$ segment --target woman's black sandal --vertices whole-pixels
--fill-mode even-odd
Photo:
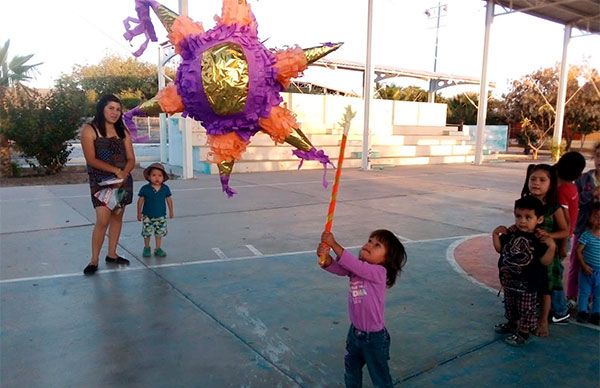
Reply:
[[[494,326],[494,328],[495,332],[499,334],[508,334],[515,333],[516,329],[517,328],[513,326],[508,323],[501,323]]]
[[[108,256],[106,256],[105,261],[109,264],[126,265],[130,265],[130,261],[122,257],[118,256],[116,257],[118,258],[112,258]]]
[[[528,340],[522,333],[517,333],[509,336],[504,339],[504,342],[512,346],[519,347],[523,346],[527,344]]]
[[[98,266],[97,265],[89,264],[84,268],[83,274],[84,272],[84,275],[92,275],[98,270]]]

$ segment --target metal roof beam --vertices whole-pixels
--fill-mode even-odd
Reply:
[[[517,12],[522,12],[527,13],[528,11],[532,11],[541,9],[546,8],[549,6],[563,6],[561,5],[574,2],[574,0],[564,0],[550,3],[542,1],[534,2],[536,4],[525,7],[520,8],[520,5],[515,5],[512,0],[508,2],[508,4],[504,1],[498,1],[498,4],[510,9],[504,13],[498,13],[493,16],[500,16]],[[578,15],[580,15],[580,12],[574,12]],[[525,0],[524,3],[531,3]]]

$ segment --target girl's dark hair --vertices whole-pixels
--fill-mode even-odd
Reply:
[[[523,197],[531,194],[529,190],[528,184],[530,177],[534,172],[539,170],[544,171],[549,175],[550,183],[548,190],[544,199],[547,205],[554,205],[558,202],[557,187],[557,178],[556,171],[554,167],[548,164],[530,164],[527,169],[526,177],[523,188],[521,193],[521,197]]]
[[[586,162],[585,157],[580,153],[576,151],[569,151],[561,156],[555,166],[558,177],[566,181],[570,182],[574,181],[580,177],[582,173],[585,168]]]
[[[94,117],[91,123],[99,132],[102,137],[106,137],[106,129],[104,113],[104,109],[108,104],[110,102],[116,102],[122,106],[121,100],[116,96],[111,94],[107,94],[102,96],[99,100],[96,106],[96,112]],[[115,124],[115,127],[118,137],[122,139],[125,138],[128,132],[127,128],[124,123],[122,117],[122,113],[121,115]]]
[[[394,234],[388,230],[380,229],[374,231],[370,234],[370,238],[375,238],[386,248],[386,259],[383,265],[386,268],[387,274],[386,286],[391,289],[395,282],[407,260],[406,252],[404,246]]]
[[[591,228],[592,227],[591,222],[591,217],[594,212],[596,212],[600,211],[600,202],[594,202],[591,207],[590,210],[587,222],[587,227]]]

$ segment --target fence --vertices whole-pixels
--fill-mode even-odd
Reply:
[[[135,123],[137,128],[138,138],[136,142],[141,143],[160,143],[160,132],[159,117],[134,117],[133,119]]]

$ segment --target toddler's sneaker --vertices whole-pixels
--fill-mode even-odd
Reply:
[[[568,312],[563,315],[564,316],[559,316],[553,315],[552,318],[552,323],[555,324],[567,324],[569,321],[570,315]]]
[[[148,247],[144,247],[143,252],[143,257],[151,257],[151,249],[148,245]]]
[[[167,256],[167,253],[163,250],[161,248],[157,248],[156,250],[155,248],[154,254],[157,258],[158,257],[162,258]]]

